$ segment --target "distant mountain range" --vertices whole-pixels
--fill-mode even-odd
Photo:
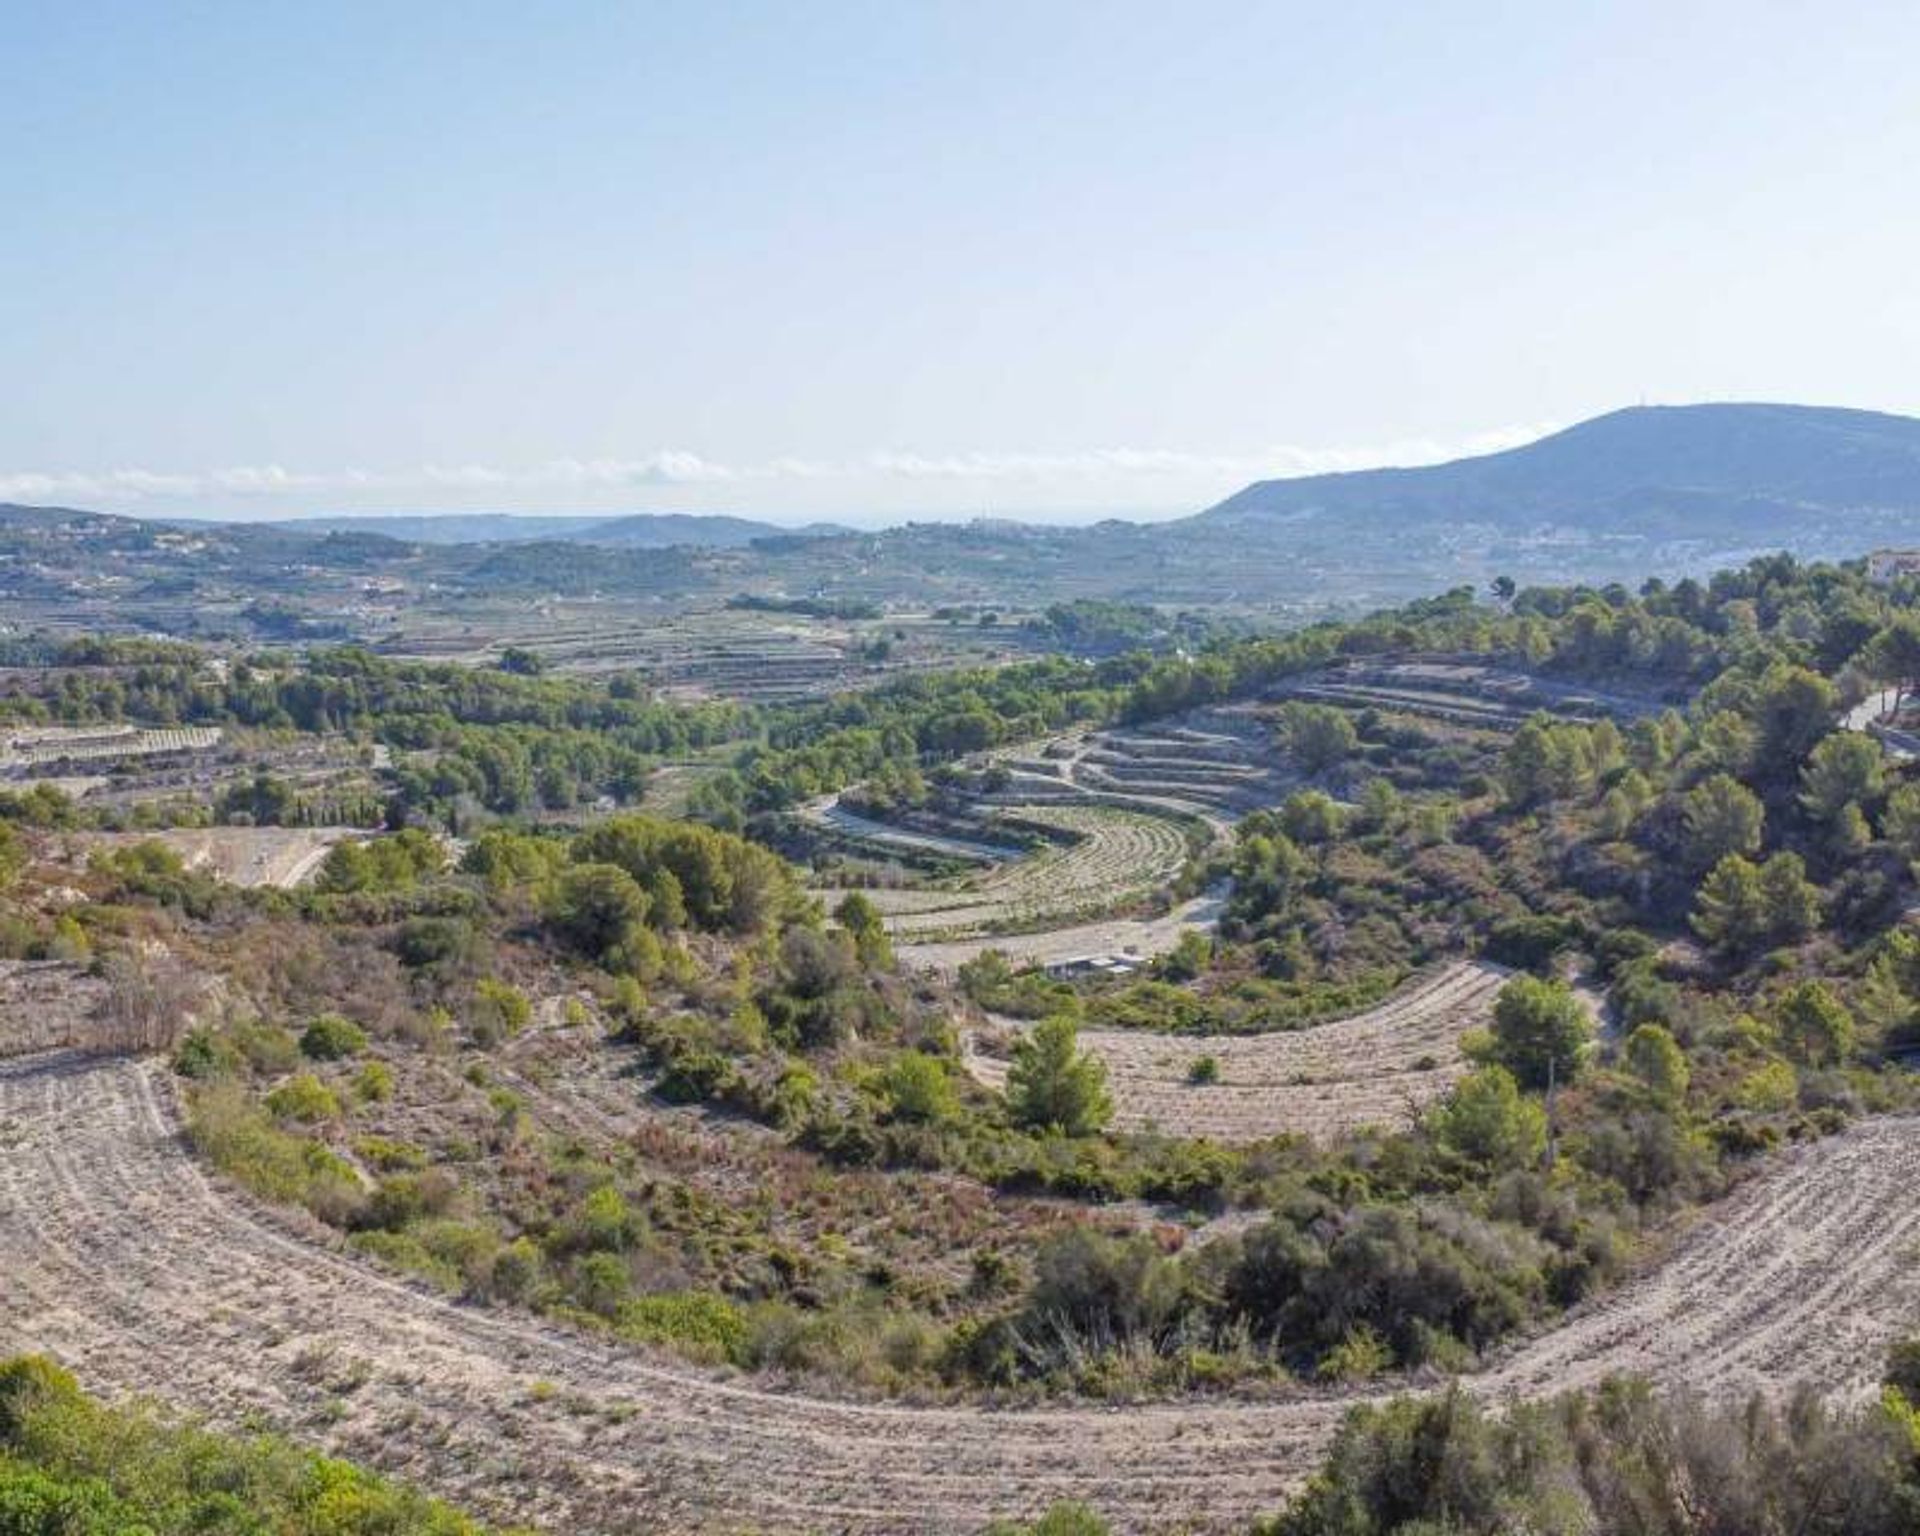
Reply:
[[[277,626],[287,605],[342,625],[341,596],[396,589],[454,603],[480,594],[525,600],[559,597],[702,604],[751,595],[904,605],[1041,605],[1079,597],[1303,615],[1373,608],[1506,574],[1521,583],[1608,582],[1703,573],[1775,549],[1807,558],[1854,557],[1883,544],[1920,546],[1920,420],[1872,412],[1773,404],[1718,404],[1618,410],[1513,450],[1438,465],[1257,482],[1209,509],[1179,521],[1062,527],[992,521],[911,524],[870,532],[821,523],[798,529],[740,517],[681,514],[547,517],[500,514],[329,516],[270,523],[162,522],[51,508],[0,507],[0,598],[80,622],[142,622],[157,629],[266,603]]]
[[[1790,405],[1729,403],[1621,409],[1512,450],[1427,467],[1371,470],[1255,483],[1195,519],[1217,528],[1256,525],[1275,518],[1360,517],[1375,525],[1488,524],[1511,531],[1560,522],[1602,533],[1688,539],[1714,532],[1772,538],[1781,517],[1920,510],[1920,420],[1883,413]]]
[[[1477,526],[1506,535],[1540,533],[1557,527],[1598,537],[1773,544],[1835,518],[1920,512],[1920,419],[1866,411],[1778,404],[1726,403],[1620,409],[1512,450],[1416,468],[1390,468],[1257,482],[1202,513],[1154,527],[1174,538],[1242,533],[1268,545],[1281,528],[1316,523],[1414,537],[1438,529]],[[635,514],[611,517],[487,514],[300,517],[276,525],[297,531],[378,533],[410,542],[437,544],[560,541],[618,548],[745,548],[762,539],[896,539],[913,535],[911,526],[876,534],[826,522],[794,528],[731,515]],[[979,533],[1018,536],[1020,524],[978,524]],[[1111,539],[1126,525],[1109,522],[1078,532]]]
[[[527,515],[498,513],[411,514],[327,515],[274,520],[271,526],[322,533],[374,533],[409,542],[431,544],[573,542],[620,548],[741,548],[765,537],[812,538],[852,534],[850,527],[825,523],[793,527],[734,516],[669,513],[606,515]]]

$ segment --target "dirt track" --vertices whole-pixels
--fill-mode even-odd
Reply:
[[[1223,1526],[1274,1505],[1312,1466],[1350,1398],[1303,1395],[1287,1400],[1008,1412],[827,1402],[669,1366],[516,1316],[454,1306],[293,1235],[209,1183],[178,1142],[162,1070],[152,1064],[48,1056],[0,1063],[0,1351],[49,1350],[99,1390],[151,1392],[231,1422],[251,1412],[485,1507],[567,1530],[975,1531],[989,1519],[1071,1496],[1092,1500],[1127,1530]],[[1740,1391],[1805,1379],[1857,1391],[1871,1380],[1879,1349],[1920,1314],[1920,1119],[1879,1120],[1782,1161],[1681,1240],[1663,1268],[1477,1378],[1483,1392],[1562,1390],[1624,1368],[1711,1390]]]

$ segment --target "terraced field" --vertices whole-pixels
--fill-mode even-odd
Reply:
[[[103,726],[99,727],[36,727],[11,730],[0,743],[0,771],[8,772],[65,763],[109,763],[127,759],[207,752],[219,746],[223,732],[217,727],[143,729],[131,726]]]
[[[1022,818],[1058,829],[1077,840],[994,864],[984,872],[943,887],[900,889],[878,888],[863,891],[886,916],[896,938],[903,941],[960,940],[1004,929],[1058,927],[1077,916],[1103,912],[1164,888],[1178,876],[1188,854],[1184,825],[1172,818],[1098,805],[1020,806]],[[992,852],[986,844],[967,844],[968,851]],[[830,903],[845,893],[834,889],[823,893]]]
[[[1131,904],[1165,891],[1186,863],[1189,836],[1198,831],[1223,840],[1238,817],[1256,806],[1276,804],[1294,784],[1259,712],[1223,706],[1140,727],[1075,732],[972,759],[973,783],[938,826],[894,826],[854,814],[833,801],[808,806],[801,814],[857,851],[882,861],[906,851],[987,864],[983,871],[935,885],[862,888],[887,919],[902,958],[920,968],[951,970],[988,947],[1000,948],[1017,960],[1047,963],[1085,955],[1152,956],[1170,949],[1189,928],[1210,926],[1219,908],[1216,900],[1189,901],[1179,913],[1156,916],[1122,915]],[[1074,839],[1065,845],[1011,858],[993,843],[1009,834],[993,830],[996,815],[1053,826]],[[831,905],[846,892],[836,887],[819,892]]]
[[[1250,810],[1278,803],[1298,781],[1254,718],[1222,709],[1201,712],[1177,723],[1104,730],[1078,742],[1062,764],[1065,776],[1080,788],[1102,796],[1139,797],[1149,803],[1186,808],[1205,816],[1231,819]]]
[[[1473,658],[1405,657],[1346,662],[1277,686],[1275,695],[1348,708],[1419,717],[1457,727],[1509,733],[1535,713],[1586,721],[1609,717],[1626,722],[1656,713],[1663,705],[1659,699],[1614,693],[1517,672]]]
[[[1215,893],[1194,898],[1154,917],[1112,917],[1021,934],[997,934],[987,939],[917,941],[896,946],[896,955],[904,965],[917,969],[950,973],[988,948],[1000,952],[1016,965],[1048,965],[1088,956],[1119,956],[1149,958],[1171,952],[1187,932],[1210,933],[1224,908],[1224,897]]]
[[[576,1533],[641,1529],[963,1533],[1068,1496],[1096,1502],[1127,1532],[1223,1529],[1276,1505],[1312,1468],[1355,1394],[1300,1393],[1276,1399],[1007,1411],[822,1400],[679,1367],[512,1314],[452,1304],[284,1227],[213,1185],[182,1150],[163,1073],[156,1065],[52,1055],[0,1064],[0,1352],[40,1349],[65,1360],[95,1390],[156,1393],[231,1425],[254,1415],[497,1513]],[[1623,1368],[1710,1393],[1735,1394],[1813,1381],[1853,1394],[1870,1388],[1880,1351],[1920,1312],[1920,1119],[1883,1119],[1787,1156],[1675,1241],[1665,1263],[1565,1325],[1517,1349],[1471,1384],[1489,1397],[1577,1388]]]
[[[913,671],[1010,660],[1040,647],[1016,626],[985,631],[933,621],[925,614],[892,614],[870,621],[846,621],[739,608],[606,598],[463,604],[457,613],[417,610],[408,616],[405,633],[382,646],[387,654],[414,659],[456,659],[471,665],[494,665],[509,646],[534,650],[558,670],[588,674],[639,670],[670,696],[730,698],[766,702],[816,699],[838,691],[862,689]],[[883,637],[889,641],[884,658],[870,658],[861,652],[862,642]]]
[[[1289,1132],[1324,1138],[1370,1125],[1406,1125],[1426,1105],[1443,1096],[1468,1068],[1458,1044],[1465,1031],[1488,1023],[1505,972],[1486,963],[1459,962],[1432,973],[1371,1011],[1301,1030],[1232,1037],[1171,1036],[1135,1030],[1084,1029],[1079,1039],[1107,1065],[1118,1127],[1243,1143]],[[1006,1061],[974,1052],[968,1062],[977,1077],[995,1087],[1005,1082]],[[1187,1074],[1202,1056],[1218,1062],[1219,1082],[1193,1085]]]

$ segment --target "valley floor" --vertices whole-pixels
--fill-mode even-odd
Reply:
[[[58,1356],[93,1390],[152,1394],[230,1425],[256,1415],[487,1509],[562,1530],[976,1531],[990,1519],[1082,1497],[1127,1531],[1224,1527],[1273,1508],[1311,1471],[1355,1393],[1020,1411],[823,1400],[678,1366],[519,1315],[453,1304],[302,1236],[212,1183],[185,1150],[163,1066],[55,1053],[0,1063],[0,1355],[36,1350]],[[1709,1394],[1730,1395],[1806,1381],[1857,1395],[1872,1388],[1883,1350],[1920,1309],[1920,1118],[1882,1118],[1781,1158],[1674,1240],[1663,1263],[1471,1380],[1487,1396],[1561,1392],[1623,1370]]]

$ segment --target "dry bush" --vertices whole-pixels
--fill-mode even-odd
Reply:
[[[103,1054],[133,1054],[172,1050],[185,1035],[208,997],[208,983],[204,977],[195,976],[170,955],[121,950],[107,957],[101,971],[107,987],[95,1014],[94,1028],[86,1045]]]

